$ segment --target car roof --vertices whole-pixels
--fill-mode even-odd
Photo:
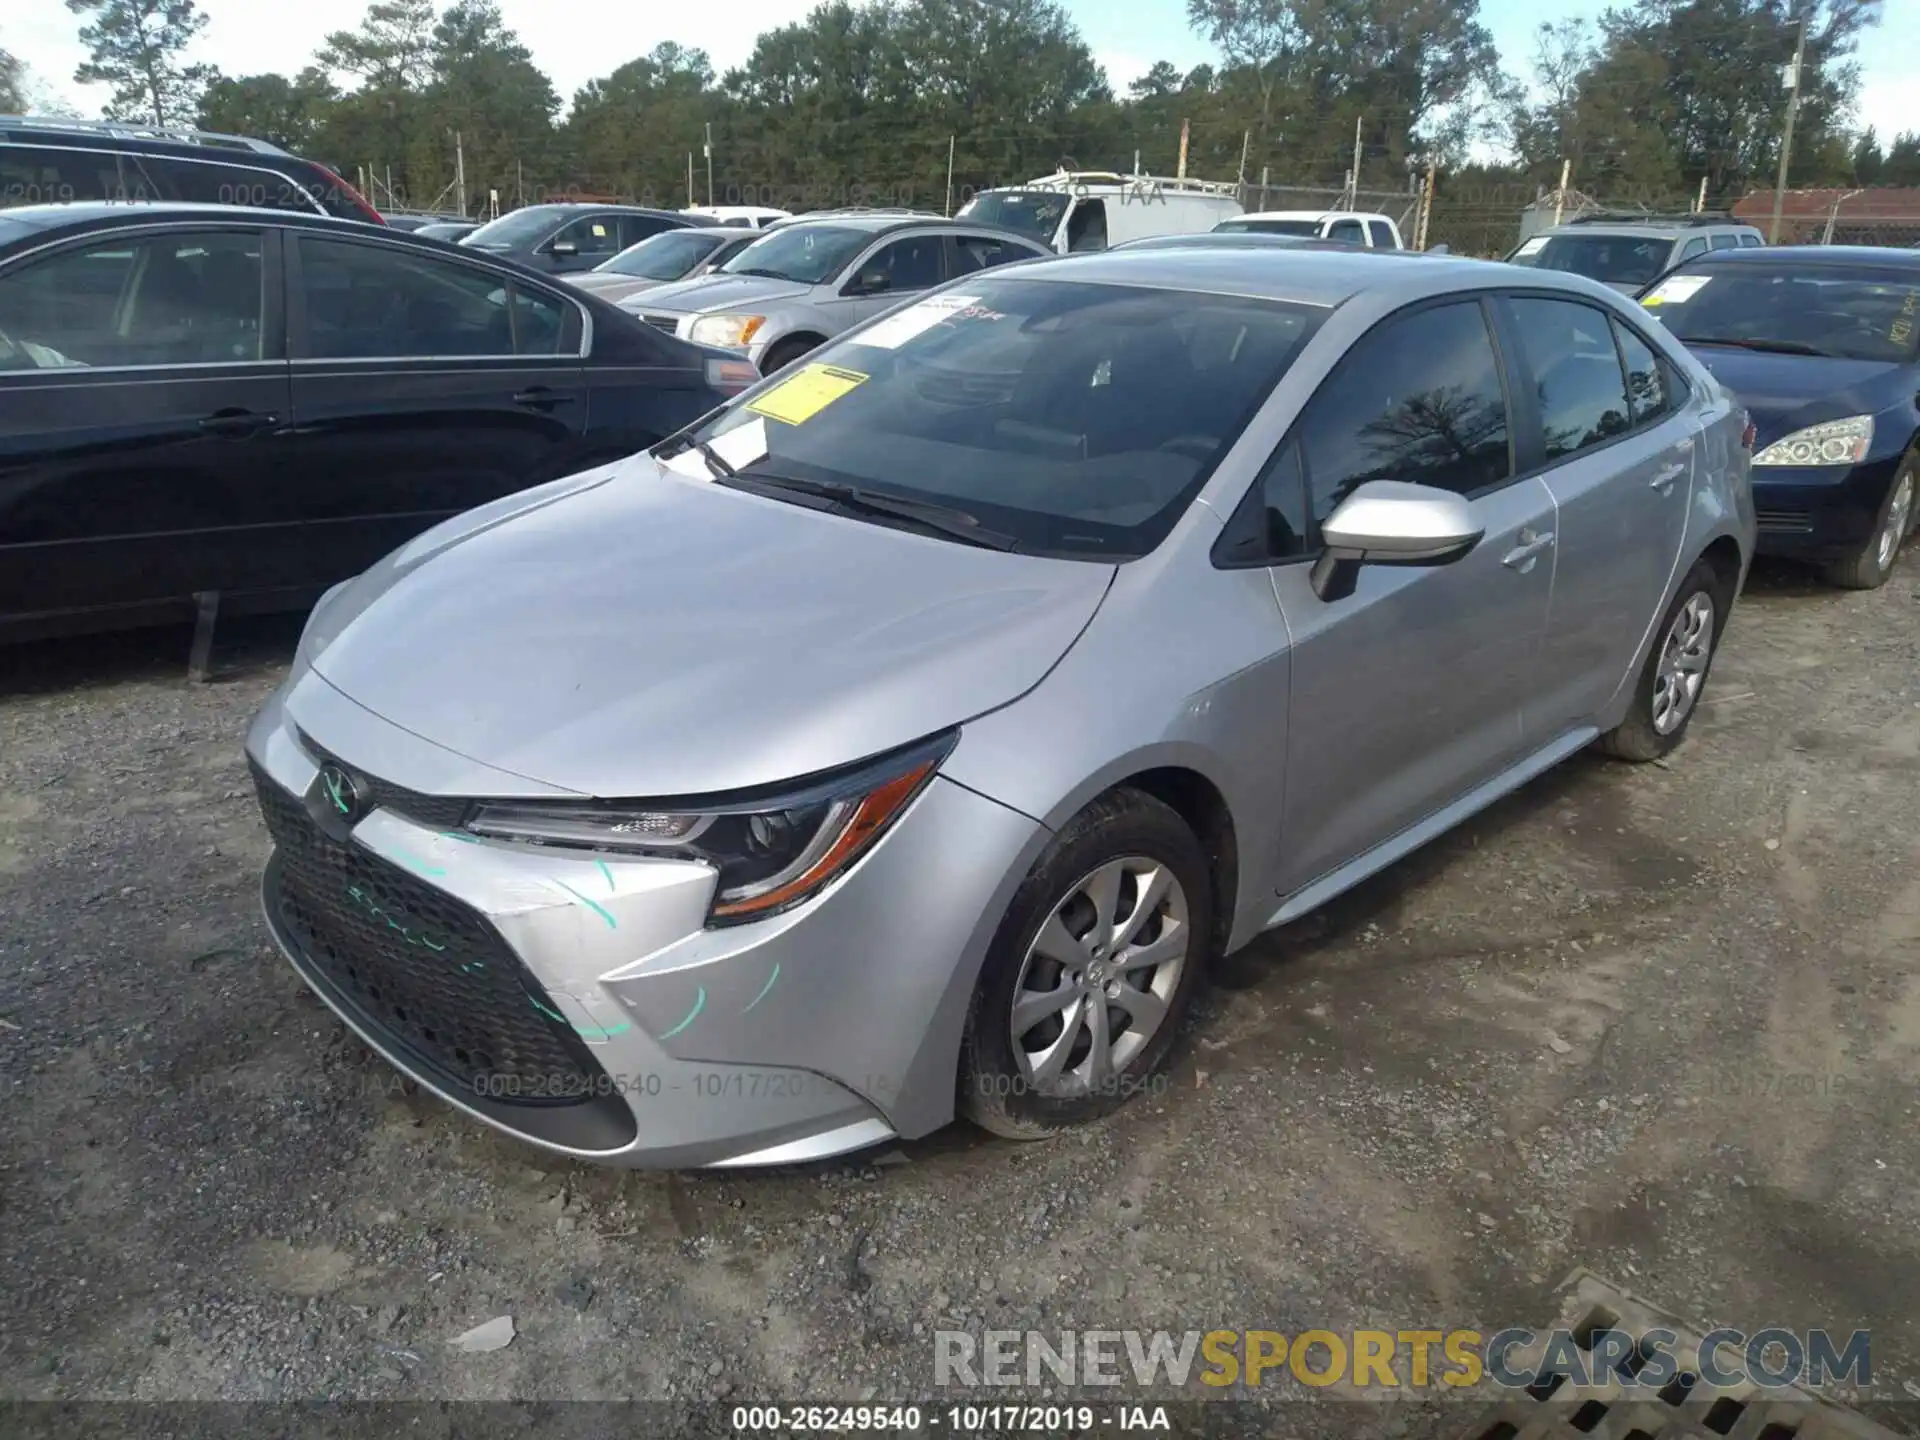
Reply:
[[[803,214],[781,224],[777,230],[783,232],[807,225],[866,231],[875,234],[922,229],[957,230],[1003,238],[1017,238],[1037,247],[1039,243],[1008,228],[969,219],[876,213],[872,214],[827,214],[816,217]]]
[[[1696,234],[1707,235],[1728,230],[1755,231],[1756,227],[1750,223],[1736,220],[1697,223],[1625,220],[1564,224],[1543,229],[1526,238],[1548,238],[1575,235],[1622,236],[1634,238],[1661,238],[1671,240],[1683,239]]]
[[[1277,210],[1248,212],[1221,223],[1230,223],[1235,220],[1316,220],[1339,218],[1349,218],[1362,221],[1377,220],[1390,220],[1388,216],[1379,212],[1366,212],[1320,209],[1304,209],[1300,210]]]
[[[1784,262],[1800,267],[1849,267],[1874,266],[1920,272],[1920,252],[1889,247],[1796,245],[1752,247],[1712,251],[1685,262],[1690,266],[1702,262],[1752,264]]]
[[[1591,295],[1598,284],[1549,272],[1526,272],[1501,263],[1448,256],[1445,264],[1413,263],[1433,258],[1416,252],[1384,252],[1352,247],[1327,248],[1197,245],[1156,249],[1126,247],[1065,257],[1058,261],[1010,271],[1009,276],[1214,292],[1332,307],[1362,291],[1391,286],[1408,300],[1482,286],[1545,285]]]
[[[1110,248],[1115,250],[1200,248],[1205,247],[1329,250],[1352,251],[1353,246],[1312,236],[1241,230],[1215,230],[1144,237],[1123,242]]]

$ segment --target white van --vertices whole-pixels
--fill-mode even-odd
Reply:
[[[790,218],[790,212],[773,207],[720,205],[716,206],[685,206],[682,213],[707,217],[724,226],[763,229],[778,220]]]
[[[1102,250],[1127,241],[1159,235],[1203,233],[1244,212],[1232,184],[1101,172],[1062,172],[1019,185],[980,192],[959,210],[960,217],[1007,228],[1047,244],[1061,254]]]
[[[1383,214],[1363,212],[1298,210],[1261,212],[1240,215],[1222,222],[1213,228],[1223,232],[1269,233],[1330,240],[1368,248],[1401,249],[1405,247],[1395,221]]]

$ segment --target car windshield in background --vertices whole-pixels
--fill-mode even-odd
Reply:
[[[1579,274],[1606,283],[1638,285],[1651,281],[1665,269],[1673,244],[1669,238],[1595,235],[1568,235],[1528,241],[1507,258],[1513,264]]]
[[[465,237],[463,243],[480,248],[512,248],[525,245],[543,238],[563,217],[556,207],[534,206],[510,212],[478,228]]]
[[[676,469],[707,462],[726,482],[747,486],[843,487],[942,514],[947,531],[970,523],[1021,552],[1104,560],[1142,556],[1161,541],[1319,323],[1322,309],[1247,298],[1010,277],[927,298],[814,353],[806,363],[705,422],[674,455]]]
[[[595,268],[595,273],[607,273],[666,281],[678,279],[715,249],[719,242],[694,230],[665,231],[638,243]]]
[[[1062,192],[1035,190],[1031,191],[990,191],[977,195],[958,212],[962,218],[1007,229],[1049,246],[1068,207],[1069,197]]]
[[[752,243],[719,268],[726,273],[764,276],[812,285],[832,279],[875,235],[866,229],[802,223],[779,229]]]
[[[1311,219],[1260,219],[1238,218],[1223,221],[1214,227],[1214,233],[1253,233],[1308,237],[1318,237],[1321,222]]]
[[[1696,344],[1722,343],[1753,349],[1873,361],[1911,362],[1920,346],[1920,271],[1822,264],[1797,266],[1785,261],[1775,264],[1710,265],[1676,271],[1643,297],[1642,303],[1679,341]]]

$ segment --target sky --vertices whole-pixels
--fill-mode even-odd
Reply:
[[[639,5],[627,0],[499,0],[506,19],[567,99],[584,83],[670,39],[707,52],[719,72],[745,60],[758,33],[803,18],[817,0],[741,0],[691,7]],[[199,0],[210,23],[193,55],[234,76],[275,70],[290,75],[307,63],[326,32],[341,26],[349,5],[293,5],[284,0]],[[1156,61],[1165,58],[1183,70],[1214,58],[1205,40],[1187,28],[1184,0],[1062,0],[1117,92]],[[8,0],[0,27],[0,44],[26,63],[37,87],[88,114],[97,114],[105,90],[75,85],[72,71],[85,57],[76,37],[79,23],[62,0]],[[1886,137],[1904,130],[1920,131],[1920,88],[1912,84],[1911,57],[1920,33],[1920,0],[1884,0],[1883,24],[1863,48],[1859,118]],[[1595,16],[1604,0],[1543,5],[1534,0],[1482,0],[1482,19],[1492,31],[1507,69],[1525,79],[1536,25],[1574,15]]]

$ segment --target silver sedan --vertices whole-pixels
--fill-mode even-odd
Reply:
[[[1685,738],[1755,543],[1747,418],[1703,367],[1630,303],[1596,282],[1469,261],[1393,264],[1366,255],[1217,248],[1080,256],[974,275],[859,326],[649,453],[448,520],[324,599],[247,744],[276,848],[263,881],[267,923],[295,969],[369,1046],[468,1114],[553,1152],[633,1166],[799,1162],[937,1129],[962,1112],[998,1134],[1035,1138],[1097,1119],[1160,1076],[1207,963],[1323,903],[1587,745],[1638,762],[1666,756]]]

